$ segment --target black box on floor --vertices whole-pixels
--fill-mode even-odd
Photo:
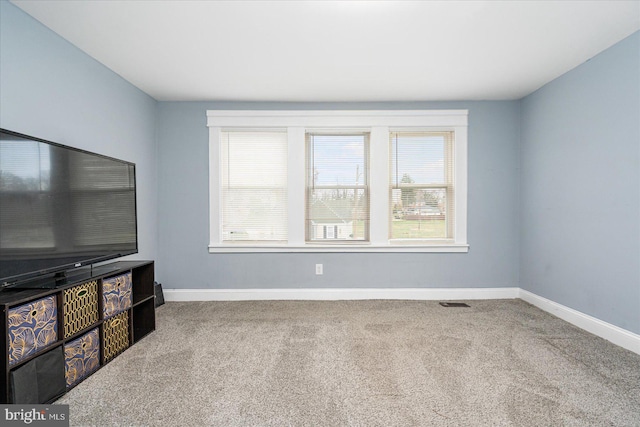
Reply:
[[[164,304],[165,302],[162,289],[162,285],[160,283],[154,282],[155,303],[155,307],[158,307]]]

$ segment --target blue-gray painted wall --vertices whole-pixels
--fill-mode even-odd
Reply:
[[[158,142],[159,194],[158,198],[159,236],[158,274],[168,288],[229,288],[392,287],[514,287],[518,281],[518,219],[519,101],[502,102],[408,103],[265,103],[160,102],[158,113]],[[279,254],[209,254],[208,139],[206,109],[425,109],[429,108],[454,109],[469,109],[468,228],[469,253],[463,254],[326,254],[315,253]],[[324,275],[315,276],[315,263],[324,263]]]
[[[640,31],[627,38],[522,100],[521,153],[521,240],[520,285],[523,289],[636,333],[640,333]]]
[[[3,0],[0,3],[0,127],[136,163],[139,246],[139,254],[128,258],[157,259],[157,189],[155,127],[157,102],[13,5]]]

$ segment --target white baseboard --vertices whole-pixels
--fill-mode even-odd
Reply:
[[[514,299],[519,297],[519,288],[438,288],[434,289],[420,288],[333,288],[284,289],[168,289],[162,290],[166,301],[232,301],[255,300],[358,300],[381,299],[428,300],[463,300],[486,299]]]
[[[539,308],[576,326],[633,352],[640,354],[640,335],[631,332],[588,315],[522,289],[520,289],[520,298],[525,301]]]
[[[576,326],[640,355],[640,336],[621,328],[516,287],[505,288],[360,288],[259,289],[164,289],[163,293],[166,301],[236,301],[259,300],[367,300],[371,299],[406,300],[469,300],[492,299],[512,299],[519,298]]]

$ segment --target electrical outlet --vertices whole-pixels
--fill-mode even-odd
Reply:
[[[316,263],[315,268],[316,275],[322,275],[323,273],[323,264],[317,264]]]

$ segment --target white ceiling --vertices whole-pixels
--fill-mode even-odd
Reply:
[[[179,1],[157,0],[103,1],[11,0],[19,7],[103,64],[157,100],[308,101],[410,101],[433,100],[494,100],[519,99],[640,29],[640,1],[219,1]]]

